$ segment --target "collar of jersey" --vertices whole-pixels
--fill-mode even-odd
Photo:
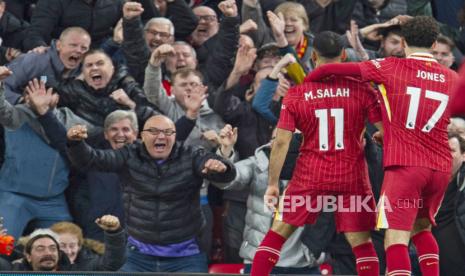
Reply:
[[[436,58],[435,60],[432,54],[424,52],[415,52],[417,53],[413,53],[406,57],[409,58],[425,61],[436,62],[437,62]]]

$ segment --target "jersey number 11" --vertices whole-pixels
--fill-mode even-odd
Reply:
[[[319,120],[319,147],[320,151],[328,151],[329,149],[328,116],[328,109],[318,109],[314,111],[316,116]],[[330,116],[334,118],[335,122],[335,150],[344,150],[344,138],[343,140],[344,132],[344,110],[341,108],[336,108],[334,109],[329,109]]]

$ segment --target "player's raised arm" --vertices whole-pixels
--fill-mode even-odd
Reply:
[[[335,63],[322,65],[317,68],[310,73],[304,80],[308,82],[314,81],[318,81],[330,76],[334,75],[339,76],[347,76],[360,77],[362,73],[360,68],[359,63],[352,62],[350,63]]]
[[[278,128],[276,133],[276,137],[273,143],[270,159],[269,169],[268,186],[267,190],[265,194],[265,202],[269,208],[275,208],[278,202],[279,192],[279,178],[289,147],[292,137],[293,132],[283,129]]]

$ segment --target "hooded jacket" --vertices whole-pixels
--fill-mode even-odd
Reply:
[[[244,237],[239,254],[243,258],[245,263],[252,263],[256,251],[261,242],[272,225],[273,219],[273,213],[266,208],[264,204],[263,197],[268,186],[268,173],[270,144],[267,144],[260,147],[256,150],[255,155],[235,163],[237,174],[233,182],[221,185],[223,189],[241,190],[247,188],[251,189],[247,201],[247,211],[245,219]],[[296,231],[286,242],[282,249],[280,258],[276,266],[281,267],[308,267],[314,265],[315,258],[310,253],[307,247],[300,240],[304,228],[300,227]],[[296,155],[291,153],[286,163],[291,163],[295,164]],[[283,188],[287,185],[287,181],[280,180],[280,187]],[[291,173],[294,169],[290,168]]]

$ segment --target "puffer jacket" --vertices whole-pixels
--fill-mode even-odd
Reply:
[[[236,170],[230,162],[200,148],[194,148],[177,144],[173,148],[169,157],[161,164],[151,157],[147,151],[144,144],[139,141],[118,150],[95,150],[83,142],[69,142],[68,152],[71,162],[78,167],[107,171],[115,171],[119,173],[123,184],[124,194],[125,215],[128,234],[139,241],[150,244],[165,245],[186,241],[196,237],[204,224],[204,219],[200,207],[200,189],[204,178],[211,181],[220,182],[229,182],[233,180],[236,174]],[[203,174],[202,170],[206,161],[212,158],[222,160],[227,166],[227,170],[222,173]]]
[[[17,48],[18,49],[22,49],[22,42],[25,38],[26,30],[29,25],[27,22],[19,19],[12,14],[7,11],[5,11],[0,19],[0,36],[2,39],[2,46],[9,47]]]
[[[128,110],[129,107],[119,104],[109,97],[112,92],[119,89],[123,89],[126,93],[136,104],[136,111],[139,121],[143,121],[153,114],[154,110],[148,107],[149,103],[146,99],[143,91],[139,85],[128,73],[125,67],[122,66],[116,69],[110,81],[106,87],[102,89],[96,90],[91,87],[83,80],[76,79],[62,82],[57,89],[60,99],[60,105],[68,107],[77,115],[97,126],[102,126],[105,119],[108,114],[116,110],[121,109]]]
[[[112,36],[112,29],[116,24],[122,15],[123,0],[101,0],[91,1],[75,0],[39,0],[35,9],[31,21],[31,25],[27,33],[28,34],[23,43],[24,49],[29,50],[39,46],[44,46],[49,44],[52,38],[58,38],[62,31],[68,27],[75,26],[81,27],[88,31],[91,36],[93,45],[99,45],[108,37]]]
[[[260,147],[256,150],[255,155],[235,163],[237,173],[236,178],[232,182],[225,184],[214,183],[223,189],[229,189],[240,190],[250,187],[250,193],[247,200],[247,211],[245,221],[246,223],[243,236],[244,239],[239,252],[245,263],[252,263],[256,251],[261,242],[272,225],[273,219],[273,213],[267,209],[264,204],[263,197],[268,186],[268,173],[269,157],[265,151],[270,149],[270,145],[268,144]],[[306,246],[302,243],[300,239],[304,227],[299,227],[296,231],[286,242],[282,249],[280,258],[276,266],[281,267],[306,267],[314,265],[315,259]],[[281,189],[287,185],[287,181],[280,181]]]

